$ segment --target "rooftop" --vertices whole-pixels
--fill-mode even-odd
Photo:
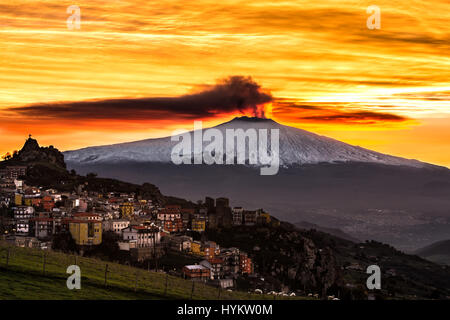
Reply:
[[[84,213],[76,213],[75,212],[74,217],[99,217],[99,215],[94,213],[88,213],[82,212]]]
[[[209,269],[201,265],[188,265],[184,266],[184,267],[190,270],[200,269],[201,270],[206,270],[204,269],[208,270]]]

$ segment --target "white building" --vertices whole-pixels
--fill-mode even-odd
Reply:
[[[14,219],[29,219],[33,217],[34,217],[34,208],[30,206],[19,206],[14,208]]]
[[[130,226],[130,221],[125,219],[111,219],[113,220],[109,220],[103,221],[103,230],[106,231],[112,231],[120,235],[122,234],[122,230]]]
[[[155,227],[139,226],[130,226],[122,230],[122,237],[125,242],[136,242],[136,248],[151,247],[155,245],[160,243],[160,232],[159,228]]]
[[[242,207],[234,207],[232,210],[233,221],[233,225],[242,225],[243,221],[243,211],[244,211]]]
[[[18,234],[28,235],[30,231],[30,219],[34,217],[35,212],[33,207],[29,206],[19,206],[14,208],[14,216],[16,232]]]
[[[23,190],[24,183],[23,180],[19,180],[15,179],[14,182],[16,190]]]
[[[173,212],[174,211],[163,210],[157,214],[157,219],[160,221],[172,221],[177,220],[181,218],[181,213]]]

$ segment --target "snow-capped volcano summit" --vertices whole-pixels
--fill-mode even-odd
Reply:
[[[375,163],[391,165],[401,165],[413,167],[425,167],[429,165],[420,161],[391,156],[341,142],[337,140],[322,136],[300,129],[280,124],[271,119],[251,117],[237,117],[232,120],[219,125],[213,128],[220,130],[225,138],[226,129],[257,129],[279,130],[279,144],[280,166],[285,166],[307,164],[345,162],[356,162]],[[172,141],[170,137],[150,139],[133,142],[85,148],[64,153],[66,162],[87,164],[92,163],[115,163],[124,161],[170,163],[172,149],[178,142]],[[203,142],[205,147],[210,142]],[[193,137],[193,130],[189,134]]]

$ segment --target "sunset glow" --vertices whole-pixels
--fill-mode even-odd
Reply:
[[[205,106],[201,112],[191,108],[171,109],[174,104],[187,99],[191,103],[232,76],[251,77],[272,100],[261,99],[266,115],[281,123],[301,128],[374,150],[442,165],[450,167],[450,27],[449,21],[450,4],[449,0],[375,1],[356,0],[350,1],[247,1],[233,0],[220,2],[207,0],[192,1],[97,0],[69,1],[40,0],[32,1],[2,1],[0,8],[0,154],[20,148],[30,133],[45,145],[51,144],[62,150],[165,136],[177,128],[191,128],[195,119],[203,119],[205,127],[219,124],[249,110],[240,110],[240,106]],[[381,29],[368,30],[366,7],[374,4],[381,8]],[[66,10],[72,4],[81,8],[81,29],[69,30],[66,22],[69,15]],[[107,111],[114,99],[140,104],[134,109]],[[80,101],[96,107],[93,112],[84,112]],[[149,113],[141,108],[147,104],[159,107]]]

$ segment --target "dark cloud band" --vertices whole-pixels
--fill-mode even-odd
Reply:
[[[187,120],[212,117],[237,112],[251,114],[260,117],[265,117],[263,104],[273,102],[273,114],[279,119],[285,118],[290,121],[303,122],[332,122],[349,123],[399,122],[408,120],[407,118],[394,114],[369,111],[352,107],[352,111],[347,111],[345,105],[335,104],[309,103],[303,104],[281,98],[274,98],[250,77],[238,76],[231,76],[217,82],[215,85],[203,86],[200,92],[174,97],[157,97],[129,99],[115,99],[69,102],[35,104],[6,109],[7,112],[39,119],[76,120]]]
[[[8,111],[39,118],[88,120],[97,119],[139,120],[146,119],[169,119],[175,117],[186,119],[208,117],[226,113],[239,112],[250,112],[257,116],[264,117],[264,112],[261,106],[265,103],[272,101],[272,96],[263,90],[259,84],[253,81],[251,77],[232,76],[219,81],[216,85],[208,86],[200,92],[176,97],[157,97],[133,99],[114,99],[89,101],[36,104],[7,109]]]

